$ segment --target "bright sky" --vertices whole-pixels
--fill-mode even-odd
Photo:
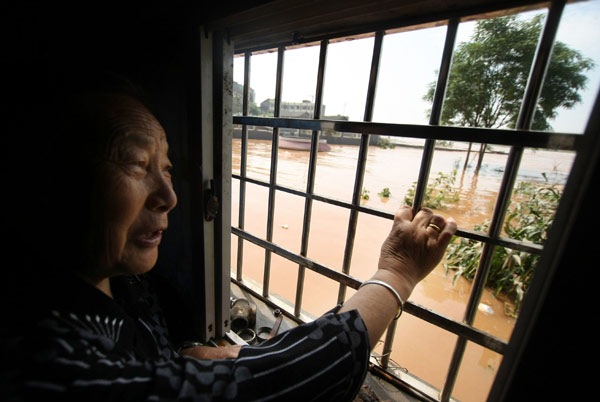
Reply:
[[[436,71],[439,67],[446,30],[444,26],[388,35],[384,37],[382,56],[373,117],[373,121],[393,123],[427,124],[426,110],[431,106],[422,100],[428,84],[436,79]],[[363,121],[366,94],[373,46],[373,37],[330,44],[328,50],[323,101],[326,115],[347,115],[352,120]],[[581,52],[585,56],[594,60],[596,67],[588,73],[587,90],[580,93],[584,101],[572,110],[560,110],[557,118],[552,123],[555,132],[582,133],[592,108],[600,86],[600,0],[593,0],[585,2],[570,3],[565,8],[557,36],[558,40]],[[314,100],[319,52],[318,45],[286,51],[284,65],[282,96],[284,102],[299,102],[303,100]],[[255,90],[257,104],[268,98],[274,98],[277,55],[273,52],[252,56],[250,87]],[[468,40],[474,27],[474,21],[459,25],[457,43]],[[234,80],[243,84],[243,58],[234,58]],[[523,14],[524,19],[544,11],[539,11]]]

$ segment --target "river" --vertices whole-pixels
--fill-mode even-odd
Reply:
[[[455,205],[436,213],[454,217],[460,228],[472,230],[473,226],[491,218],[507,155],[502,147],[492,147],[493,153],[486,153],[479,175],[473,173],[477,153],[472,153],[468,169],[462,170],[467,152],[454,150],[435,150],[431,171],[432,177],[439,172],[447,174],[459,167],[455,184],[461,200]],[[398,323],[390,359],[411,374],[439,389],[443,385],[457,336],[405,313]],[[422,153],[421,148],[400,146],[390,149],[370,146],[368,155],[363,188],[370,192],[366,206],[393,213],[403,202],[405,194],[417,179]],[[308,257],[336,270],[341,270],[348,227],[349,210],[316,201],[313,205],[308,251]],[[462,320],[471,288],[470,281],[461,278],[453,284],[453,272],[446,273],[441,264],[415,288],[409,300],[458,321]],[[358,147],[349,145],[332,145],[331,151],[318,153],[315,183],[315,194],[350,202],[354,185]],[[472,343],[468,343],[454,391],[454,397],[463,401],[485,401],[502,359],[501,355]],[[361,213],[359,218],[349,274],[361,280],[369,279],[376,267],[380,247],[391,227],[391,221]],[[298,254],[300,250],[305,199],[285,192],[276,192],[273,242]],[[518,180],[543,180],[542,172],[549,173],[552,178],[562,182],[568,174],[574,157],[571,153],[534,150],[525,150]],[[516,320],[505,313],[505,305],[511,301],[485,290],[473,326],[504,340],[509,340]],[[338,284],[307,269],[302,308],[313,315],[320,315],[336,305]],[[279,149],[277,184],[305,191],[308,172],[309,152]],[[245,230],[262,238],[266,238],[268,194],[267,187],[247,183]],[[290,301],[295,300],[298,265],[272,254],[270,291]],[[247,176],[269,182],[271,141],[249,140]],[[265,251],[245,241],[243,265],[244,278],[262,284]],[[232,180],[232,226],[238,226],[239,180]],[[238,174],[240,167],[240,139],[233,139],[233,173]],[[237,261],[237,237],[232,235],[232,265]],[[388,198],[381,198],[376,194],[388,187],[392,195]],[[454,148],[465,148],[464,144],[453,144]],[[375,350],[381,352],[381,344]],[[354,292],[349,288],[348,296]]]

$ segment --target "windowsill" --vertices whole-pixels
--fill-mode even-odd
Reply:
[[[274,326],[276,319],[275,310],[260,300],[254,297],[249,293],[245,291],[232,282],[231,289],[231,297],[235,299],[243,298],[247,300],[252,304],[256,306],[256,316],[255,323],[251,329],[258,333],[259,328],[266,328],[270,329]],[[287,317],[283,316],[278,333],[281,333],[298,325],[297,323]],[[256,343],[261,343],[257,341]]]

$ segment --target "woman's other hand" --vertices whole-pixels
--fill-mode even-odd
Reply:
[[[229,346],[221,346],[217,347],[203,346],[197,346],[189,348],[183,349],[180,352],[180,354],[190,356],[199,359],[221,359],[236,358],[239,354],[241,347],[240,345],[233,345]]]

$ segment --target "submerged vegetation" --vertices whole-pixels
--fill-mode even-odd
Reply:
[[[423,206],[434,209],[445,209],[449,204],[453,204],[459,201],[459,192],[454,186],[457,174],[457,170],[456,166],[450,174],[446,174],[442,172],[438,172],[437,176],[429,181],[424,197]],[[412,186],[407,192],[404,201],[406,205],[412,206],[416,188],[416,182],[413,182]]]
[[[387,138],[379,137],[376,144],[379,147],[386,149],[391,148],[389,149],[394,149],[396,144],[388,139]]]
[[[391,195],[390,189],[387,187],[382,190],[382,191],[378,193],[379,196],[385,198],[389,198]]]
[[[562,192],[558,185],[550,183],[546,174],[542,174],[545,179],[544,183],[523,181],[516,187],[504,221],[503,236],[516,240],[542,245],[546,241],[548,232],[552,224]],[[494,290],[496,296],[503,295],[514,301],[514,307],[510,306],[506,313],[516,317],[540,256],[505,247],[497,246],[494,251],[487,279],[486,286]],[[448,248],[444,265],[446,272],[454,271],[454,283],[461,276],[470,280],[474,280],[483,249],[483,243],[475,240],[460,237],[456,237]],[[459,191],[454,185],[457,174],[456,166],[450,174],[441,172],[431,179],[425,192],[423,206],[438,210],[442,210],[459,201]],[[412,206],[416,187],[416,181],[406,194],[404,201],[407,205]],[[476,232],[487,232],[490,226],[487,220],[473,227]]]
[[[551,227],[562,192],[557,186],[546,183],[542,185],[530,182],[521,182],[516,189],[504,223],[504,235],[512,239],[531,242],[537,244],[542,244],[546,241],[548,231]],[[496,295],[503,294],[514,300],[514,308],[506,312],[512,316],[516,316],[534,273],[539,256],[520,251],[498,246],[494,252],[487,280],[486,286],[495,289]],[[454,282],[461,276],[471,280],[475,277],[483,247],[482,243],[474,240],[463,238],[455,238],[448,248],[445,265],[446,271],[455,270]],[[489,223],[486,221],[474,227],[474,231],[487,231]]]

